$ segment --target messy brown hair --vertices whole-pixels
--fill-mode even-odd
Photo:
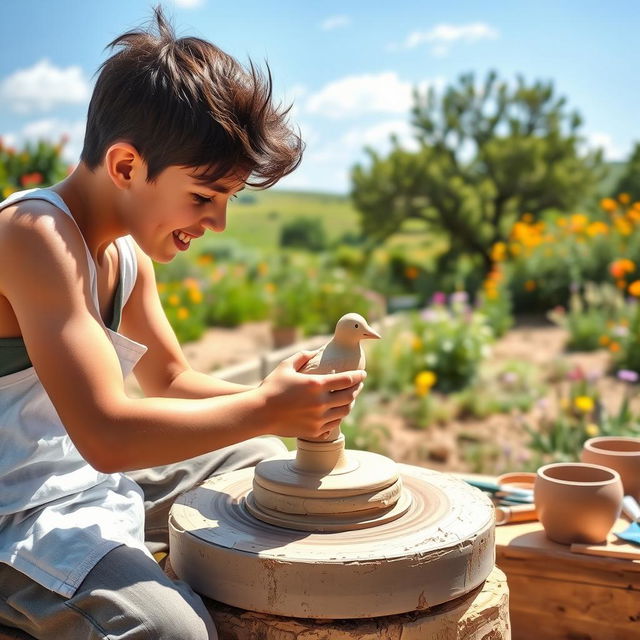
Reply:
[[[287,116],[289,109],[272,103],[272,79],[268,64],[266,75],[250,61],[247,68],[211,43],[196,37],[176,38],[172,27],[165,18],[161,6],[153,9],[156,31],[134,30],[121,35],[107,45],[108,49],[121,48],[101,65],[90,103],[81,159],[92,171],[102,164],[106,150],[115,141],[124,140],[133,145],[147,164],[147,181],[152,183],[164,169],[173,165],[205,169],[193,176],[204,183],[212,183],[221,178],[237,174],[249,174],[248,186],[267,188],[295,169],[301,161],[303,146],[300,136],[289,127]]]

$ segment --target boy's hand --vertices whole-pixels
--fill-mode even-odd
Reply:
[[[339,425],[341,421],[349,412],[355,399],[361,390],[367,373],[359,370],[323,375],[302,374],[298,371],[315,355],[315,351],[302,351],[283,361],[263,382],[257,391],[263,395],[265,422],[269,433],[285,437],[319,438]]]

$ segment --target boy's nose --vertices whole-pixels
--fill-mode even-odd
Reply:
[[[226,208],[218,212],[213,216],[209,215],[201,220],[201,226],[206,229],[216,232],[223,232],[226,227]]]

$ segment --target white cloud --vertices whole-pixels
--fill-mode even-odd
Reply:
[[[43,59],[30,68],[17,71],[3,80],[0,86],[0,100],[19,113],[29,113],[35,110],[47,111],[61,104],[81,104],[89,102],[91,90],[82,70],[79,66],[71,66],[64,69],[55,66],[47,59]]]
[[[409,34],[403,44],[404,49],[414,48],[425,43],[431,45],[431,53],[436,57],[443,57],[447,55],[452,45],[460,42],[473,43],[482,40],[496,39],[500,36],[498,30],[485,23],[473,23],[464,25],[440,24],[427,31],[415,31]],[[397,49],[396,45],[391,45],[392,49]]]
[[[349,25],[351,21],[349,17],[345,15],[335,15],[327,18],[321,23],[320,28],[324,30],[332,30],[345,27]]]
[[[63,148],[62,156],[65,161],[71,163],[77,163],[82,149],[86,124],[86,120],[68,121],[52,118],[29,122],[18,132],[9,132],[0,134],[3,141],[7,146],[19,147],[28,141],[33,142],[40,140],[45,140],[53,144],[57,144],[64,137],[67,141]]]
[[[330,83],[308,98],[306,104],[306,111],[313,114],[319,114],[333,118],[342,118],[352,116],[360,116],[364,113],[379,113],[408,114],[413,103],[412,92],[414,87],[411,82],[401,80],[395,72],[383,72],[378,74],[367,74],[356,76],[348,76]],[[419,88],[423,90],[430,83],[420,83]]]
[[[187,9],[198,8],[204,5],[204,0],[173,0],[174,4],[178,7]]]
[[[583,147],[583,151],[587,150],[595,150],[599,148],[603,149],[603,156],[606,161],[623,161],[627,159],[629,154],[629,150],[624,150],[617,145],[610,134],[603,132],[595,132],[585,134],[585,139]]]
[[[350,149],[360,150],[367,146],[371,147],[381,152],[386,152],[390,150],[391,146],[390,137],[394,134],[398,139],[398,141],[403,148],[410,149],[416,149],[417,145],[410,122],[406,120],[395,119],[381,122],[367,128],[352,128],[343,135],[339,144],[343,145]]]

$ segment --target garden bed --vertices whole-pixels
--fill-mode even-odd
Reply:
[[[539,382],[548,388],[543,399],[527,411],[513,410],[509,413],[497,413],[481,418],[471,416],[459,417],[424,428],[411,427],[402,415],[403,397],[394,398],[370,411],[365,408],[361,429],[370,432],[354,436],[356,442],[360,439],[365,449],[373,442],[376,448],[397,461],[424,466],[443,471],[495,473],[524,468],[531,465],[530,437],[524,426],[525,422],[535,428],[540,422],[543,412],[552,415],[557,409],[557,395],[567,384],[565,372],[580,371],[594,379],[599,393],[610,413],[617,413],[628,384],[611,375],[604,375],[610,366],[611,354],[606,348],[588,352],[565,353],[564,348],[569,336],[566,330],[537,318],[519,318],[514,327],[492,345],[490,354],[482,366],[497,368],[512,363],[531,364]],[[209,329],[201,340],[185,344],[184,350],[193,367],[206,371],[236,363],[268,352],[272,345],[268,323],[250,323],[234,329]],[[369,405],[366,391],[358,402]],[[640,409],[636,400],[631,406],[635,410]]]

